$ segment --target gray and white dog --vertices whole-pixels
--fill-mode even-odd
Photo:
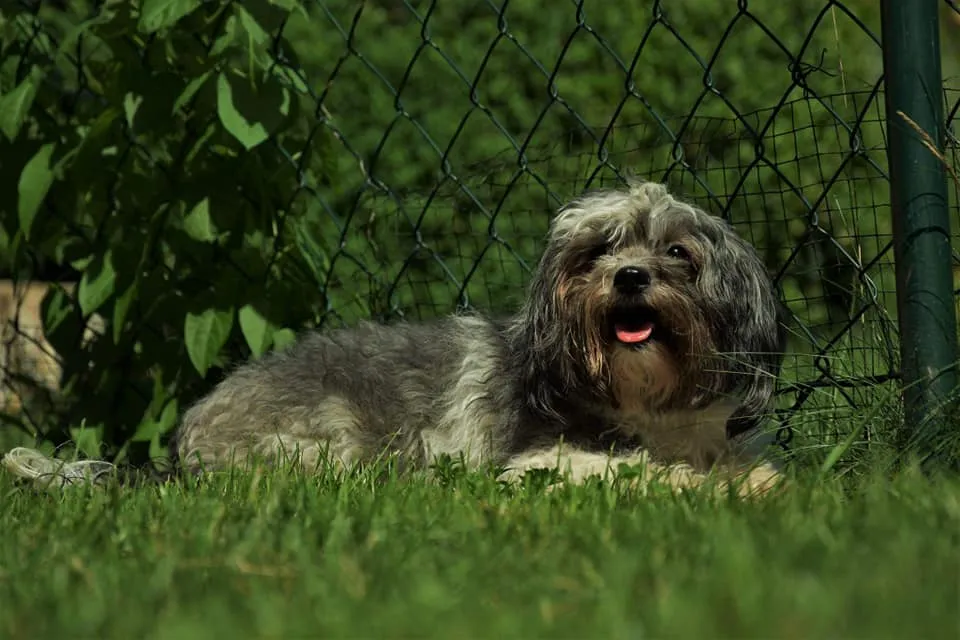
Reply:
[[[751,491],[775,485],[778,475],[771,463],[758,464],[737,445],[742,435],[755,430],[771,402],[785,342],[775,290],[761,260],[727,223],[673,197],[663,185],[636,181],[624,189],[588,193],[564,207],[554,219],[525,304],[513,317],[501,320],[463,314],[428,323],[384,326],[368,322],[336,333],[306,333],[292,346],[239,367],[185,413],[172,444],[184,471],[224,469],[251,456],[269,461],[292,458],[309,468],[324,461],[346,466],[392,455],[413,469],[428,465],[437,455],[448,454],[473,466],[492,464],[506,468],[505,477],[517,477],[531,468],[556,468],[572,481],[617,470],[622,462],[648,471],[639,478],[657,477],[673,486],[691,486],[718,475]]]

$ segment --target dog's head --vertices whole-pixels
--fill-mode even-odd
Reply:
[[[776,293],[765,268],[753,249],[724,221],[672,197],[663,185],[639,182],[626,189],[588,194],[565,206],[553,221],[546,249],[532,283],[531,295],[516,328],[525,335],[526,383],[529,403],[548,414],[558,397],[590,398],[622,411],[660,412],[703,408],[723,398],[738,408],[728,430],[733,435],[751,428],[768,407],[782,358],[784,338]]]

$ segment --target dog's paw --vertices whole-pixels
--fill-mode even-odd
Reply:
[[[785,479],[782,473],[769,464],[765,463],[757,466],[735,477],[731,483],[735,488],[737,495],[741,497],[760,497],[773,494],[783,489],[785,485]]]

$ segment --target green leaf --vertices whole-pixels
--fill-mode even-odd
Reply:
[[[322,236],[316,233],[315,225],[311,224],[309,220],[305,218],[298,221],[295,230],[295,243],[317,283],[324,282],[330,270],[331,265],[324,250],[315,239]]]
[[[235,90],[236,83],[225,73],[221,73],[218,77],[217,86],[217,103],[218,115],[225,129],[244,146],[245,150],[250,150],[259,145],[268,138],[269,133],[262,123],[249,121],[240,111],[235,100],[235,93],[241,93]]]
[[[190,81],[175,101],[172,110],[173,114],[185,107],[192,99],[211,75],[212,71],[207,69],[207,71]]]
[[[81,259],[89,253],[89,247],[83,238],[73,235],[65,235],[57,239],[57,243],[53,251],[53,256],[58,264],[68,264]]]
[[[87,459],[95,460],[100,458],[103,439],[103,425],[99,425],[92,427],[83,424],[78,428],[72,427],[69,429],[72,441],[74,442],[78,451]]]
[[[95,256],[86,254],[81,255],[81,256],[74,259],[69,262],[69,264],[74,270],[79,271],[84,271],[94,260]]]
[[[128,127],[133,130],[134,120],[137,112],[140,106],[143,102],[143,96],[138,95],[128,92],[124,97],[124,110]]]
[[[7,138],[12,141],[17,137],[31,107],[44,74],[38,67],[32,67],[28,75],[11,91],[0,98],[0,129]]]
[[[56,331],[64,321],[68,319],[72,312],[73,305],[71,300],[60,285],[54,285],[45,294],[41,307],[43,326],[43,330],[48,336]]]
[[[166,433],[175,426],[178,415],[178,404],[176,399],[171,399],[165,405],[159,417],[155,419],[148,414],[143,419],[138,426],[131,440],[136,442],[151,441]]]
[[[201,5],[201,0],[143,0],[138,27],[141,32],[148,34],[173,25]]]
[[[203,242],[211,242],[216,240],[216,230],[211,220],[209,208],[209,198],[205,198],[194,206],[190,212],[184,217],[184,229],[191,238]]]
[[[62,285],[53,283],[47,291],[41,304],[41,310],[44,336],[56,352],[67,358],[71,357],[76,358],[81,355],[78,349],[79,340],[81,340],[86,326],[81,318],[74,298],[76,290],[68,294]]]
[[[290,12],[297,8],[305,14],[307,13],[305,8],[301,4],[299,0],[269,0],[269,4],[279,7]]]
[[[83,315],[88,316],[104,304],[115,291],[116,279],[117,275],[113,265],[111,251],[108,249],[103,256],[98,256],[84,271],[80,281],[78,293],[78,302]]]
[[[261,357],[267,350],[273,340],[274,330],[269,321],[260,314],[252,305],[248,304],[241,308],[238,314],[239,322],[243,335],[253,354],[257,358]]]
[[[22,238],[22,234],[10,234],[4,226],[0,224],[0,269],[9,273],[16,261],[17,254]]]
[[[139,278],[136,278],[132,284],[116,300],[114,306],[113,323],[112,321],[114,343],[119,344],[121,335],[123,331],[125,320],[130,308],[132,302],[136,299],[139,288]]]
[[[224,53],[230,49],[239,38],[238,28],[238,21],[235,15],[230,15],[226,21],[221,31],[221,33],[216,39],[211,47],[208,55],[214,59],[222,57]]]
[[[292,329],[284,328],[273,333],[273,342],[276,349],[281,350],[293,344],[296,339],[296,334]]]
[[[26,164],[21,173],[18,186],[18,209],[20,225],[25,237],[29,239],[29,235],[37,213],[47,194],[54,180],[54,174],[50,165],[50,161],[56,144],[51,142],[43,145],[38,151]]]
[[[234,317],[233,309],[223,309],[209,308],[199,313],[187,312],[184,330],[185,343],[189,357],[194,366],[201,376],[205,376],[211,365],[226,342],[232,329]]]
[[[102,158],[106,147],[104,138],[110,135],[116,120],[122,115],[120,109],[111,106],[106,108],[94,119],[90,122],[89,126],[83,136],[83,140],[80,146],[88,153],[87,157]],[[97,164],[93,165],[99,168]]]
[[[270,35],[265,31],[251,14],[240,4],[234,4],[233,7],[236,15],[238,16],[240,24],[247,33],[251,45],[255,44],[262,45],[270,41]]]

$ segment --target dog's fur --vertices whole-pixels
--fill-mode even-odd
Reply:
[[[616,470],[620,463],[638,463],[675,486],[698,484],[717,468],[728,478],[740,475],[751,490],[777,479],[769,463],[755,468],[733,443],[757,426],[770,403],[785,342],[775,290],[757,254],[723,221],[672,197],[662,184],[634,182],[625,189],[589,193],[569,204],[555,217],[525,304],[513,318],[498,320],[464,314],[422,324],[381,325],[370,323],[328,334],[306,333],[292,346],[243,365],[185,413],[172,445],[183,470],[222,469],[252,456],[272,462],[291,457],[308,467],[327,461],[346,466],[392,454],[405,465],[421,469],[440,454],[449,454],[472,465],[502,465],[513,478],[534,467],[557,467],[572,480]],[[654,326],[653,335],[638,345],[620,342],[613,326]],[[613,284],[623,267],[635,267],[644,282],[627,292]]]

